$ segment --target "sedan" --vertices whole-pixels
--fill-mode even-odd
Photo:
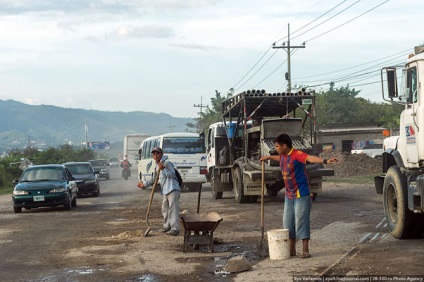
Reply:
[[[90,194],[96,197],[100,194],[100,186],[98,176],[99,171],[94,171],[93,167],[91,166],[90,162],[70,162],[68,163],[64,163],[63,165],[68,168],[72,175],[75,179],[78,189],[78,196],[85,194]]]
[[[69,210],[73,207],[77,207],[77,186],[74,178],[69,170],[65,166],[57,164],[50,164],[48,165],[38,165],[28,167],[22,174],[19,180],[14,180],[15,187],[12,196],[14,211],[16,213],[20,213],[23,207],[27,209],[42,207],[53,207],[63,205],[66,210]]]

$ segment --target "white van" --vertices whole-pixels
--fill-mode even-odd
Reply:
[[[190,191],[198,191],[201,187],[202,183],[206,182],[207,167],[206,160],[206,150],[204,137],[196,133],[188,133],[169,133],[157,136],[153,136],[146,139],[142,142],[138,154],[138,176],[139,180],[144,181],[152,178],[153,172],[155,165],[151,152],[154,147],[158,147],[162,148],[164,156],[167,156],[169,160],[173,163],[180,173],[182,177],[184,186],[188,187]]]

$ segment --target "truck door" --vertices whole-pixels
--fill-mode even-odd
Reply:
[[[209,128],[208,132],[207,151],[207,163],[208,171],[210,167],[214,167],[216,163],[215,136],[215,127],[211,127],[213,128]]]
[[[418,119],[417,115],[419,102],[418,99],[417,63],[412,63],[406,71],[405,91],[404,91],[406,100],[408,105],[403,112],[401,120],[403,120],[400,130],[403,134],[401,134],[402,138],[405,138],[406,152],[406,158],[407,162],[413,164],[417,164],[419,159],[418,152],[418,123]]]

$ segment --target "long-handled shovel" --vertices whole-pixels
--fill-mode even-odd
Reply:
[[[266,248],[263,243],[264,237],[264,203],[265,183],[265,161],[262,161],[262,182],[261,201],[261,216],[260,220],[261,222],[261,238],[258,244],[257,245],[257,251],[259,256],[263,257],[267,256],[268,253]]]
[[[146,222],[147,228],[144,233],[144,237],[146,237],[149,233],[151,229],[151,228],[149,225],[149,216],[152,202],[156,186],[159,179],[159,175],[160,171],[159,168],[156,172],[156,175],[149,201],[146,216]]]

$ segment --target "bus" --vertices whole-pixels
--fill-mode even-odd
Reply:
[[[138,152],[138,178],[141,182],[152,178],[155,165],[151,152],[154,147],[158,147],[162,148],[164,156],[167,156],[169,160],[173,163],[175,167],[181,174],[183,181],[183,185],[187,187],[191,191],[198,191],[206,180],[207,169],[205,140],[203,135],[196,133],[169,133],[157,136],[150,137],[144,140],[141,145]]]
[[[143,140],[144,140],[149,137],[150,137],[150,135],[142,134],[129,134],[124,136],[123,150],[123,154],[121,160],[120,160],[122,163],[123,158],[127,157],[127,161],[136,160],[136,156],[138,155],[138,151]]]

